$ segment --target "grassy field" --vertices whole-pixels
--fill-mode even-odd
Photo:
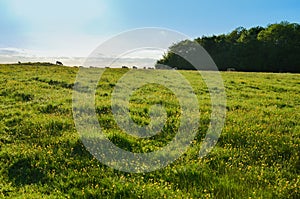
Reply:
[[[211,153],[201,159],[197,156],[209,123],[211,110],[209,93],[198,73],[193,71],[185,71],[181,72],[190,82],[198,98],[201,112],[200,125],[196,136],[187,152],[173,163],[165,168],[150,173],[138,174],[127,173],[115,170],[99,162],[84,147],[75,128],[72,112],[72,90],[78,69],[44,64],[34,64],[30,65],[0,65],[0,187],[0,198],[170,198],[300,198],[300,162],[299,158],[300,144],[300,74],[251,73],[229,72],[222,72],[227,96],[227,114],[224,128],[216,146]],[[136,91],[130,100],[131,116],[137,124],[149,124],[149,105],[159,103],[166,107],[168,119],[161,133],[153,138],[145,139],[137,139],[122,132],[114,121],[110,106],[111,94],[119,78],[129,70],[125,69],[106,69],[99,83],[96,98],[96,110],[99,122],[110,140],[118,146],[131,152],[147,152],[156,150],[165,145],[172,139],[178,126],[178,103],[170,90],[154,85],[148,85]]]

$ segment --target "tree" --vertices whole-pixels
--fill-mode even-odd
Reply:
[[[172,68],[192,70],[195,69],[192,65],[180,56],[177,54],[182,54],[187,55],[195,53],[191,43],[196,42],[203,46],[213,59],[218,67],[219,70],[225,70],[228,68],[234,68],[240,71],[254,71],[277,72],[300,72],[300,25],[296,23],[280,22],[282,23],[270,24],[266,28],[258,26],[247,29],[240,27],[237,28],[228,34],[214,35],[209,37],[205,36],[197,38],[193,41],[189,40],[185,40],[171,46],[168,52],[164,55],[162,59],[157,61],[158,64],[165,64]]]

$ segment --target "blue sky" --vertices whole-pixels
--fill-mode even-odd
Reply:
[[[89,0],[82,1],[66,0],[0,0],[0,48],[2,53],[7,52],[11,53],[15,52],[21,55],[30,53],[40,56],[86,56],[102,42],[108,38],[119,33],[133,28],[150,27],[159,27],[173,29],[183,33],[193,38],[205,35],[210,35],[223,33],[227,33],[240,26],[246,27],[259,26],[265,26],[270,23],[285,21],[300,23],[300,0],[284,0],[280,1],[272,0],[229,0],[225,1],[219,0],[208,0],[204,1],[200,0],[175,0],[171,1],[161,0]]]

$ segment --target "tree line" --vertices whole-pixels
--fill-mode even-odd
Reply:
[[[224,71],[229,69],[238,71],[267,72],[291,72],[300,73],[300,25],[296,23],[282,22],[280,23],[271,24],[266,27],[261,27],[259,26],[248,29],[241,27],[237,28],[228,34],[217,35],[200,37],[193,40],[185,40],[175,44],[170,47],[167,53],[164,54],[162,59],[158,60],[156,64],[156,69],[164,68],[163,64],[169,67],[186,70],[195,70],[195,68],[192,64],[182,57],[182,53],[185,54],[193,55],[195,50],[192,44],[196,42],[199,44],[208,52],[216,64],[219,70]],[[206,66],[201,66],[204,70]]]

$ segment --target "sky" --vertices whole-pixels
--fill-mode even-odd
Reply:
[[[268,24],[285,21],[300,23],[300,0],[229,0],[225,1],[221,0],[174,0],[170,1],[164,0],[89,0],[82,1],[66,0],[0,0],[0,62],[6,62],[17,61],[14,59],[33,60],[49,60],[49,57],[63,57],[74,62],[81,62],[75,57],[86,57],[103,42],[112,37],[125,31],[138,28],[149,27],[158,27],[170,29],[180,32],[192,38],[200,37],[204,35],[208,36],[230,32],[236,28],[242,26],[248,28],[255,26],[267,26]]]

